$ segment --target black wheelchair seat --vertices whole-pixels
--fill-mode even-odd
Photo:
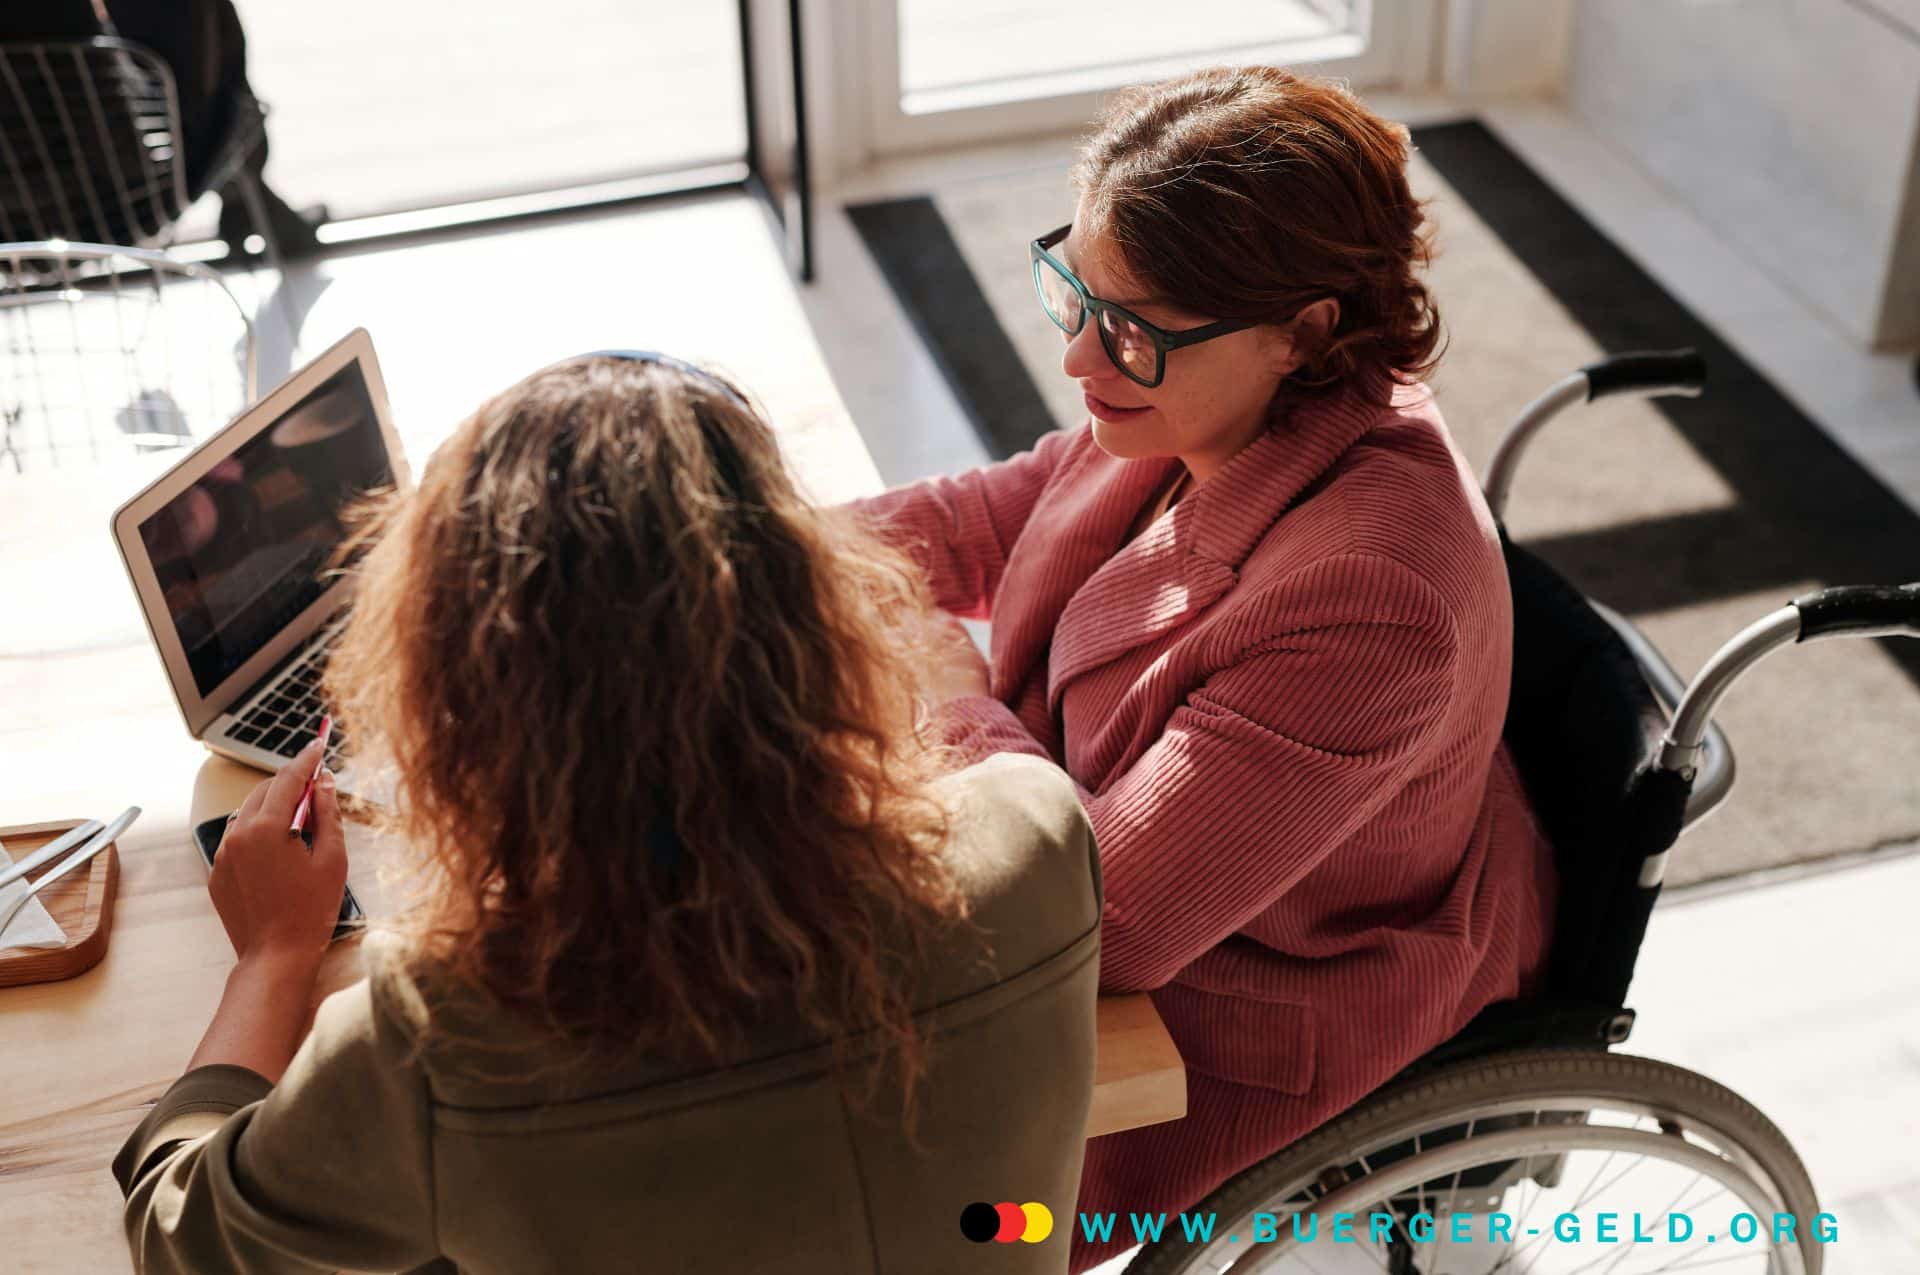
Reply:
[[[1651,765],[1668,720],[1624,640],[1575,587],[1543,560],[1512,542],[1502,526],[1501,535],[1513,599],[1514,639],[1511,694],[1503,733],[1537,816],[1553,848],[1559,891],[1544,990],[1536,998],[1490,1004],[1460,1032],[1414,1062],[1402,1075],[1498,1050],[1545,1047],[1606,1048],[1627,1038],[1633,1016],[1623,1003],[1659,885],[1641,887],[1638,877],[1645,858],[1671,847],[1681,831],[1690,785],[1679,776]]]

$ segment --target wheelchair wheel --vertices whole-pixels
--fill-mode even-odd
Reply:
[[[1183,1216],[1187,1224],[1213,1222],[1210,1235],[1184,1229],[1177,1217],[1127,1265],[1127,1275],[1195,1275],[1199,1273],[1314,1275],[1561,1275],[1686,1270],[1712,1265],[1716,1275],[1820,1275],[1823,1253],[1817,1197],[1799,1158],[1777,1128],[1750,1103],[1708,1078],[1666,1063],[1598,1051],[1561,1049],[1497,1053],[1398,1082],[1276,1155],[1234,1177]],[[1352,1219],[1346,1240],[1335,1227],[1347,1213]]]

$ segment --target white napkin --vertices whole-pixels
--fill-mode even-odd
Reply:
[[[39,898],[30,899],[0,934],[0,949],[21,948],[57,948],[66,946],[67,937],[42,904]],[[20,880],[0,888],[0,915],[4,915],[31,886],[29,880]],[[4,870],[14,862],[4,847],[0,847],[0,872]],[[58,861],[43,867],[41,871],[50,870],[59,865]]]

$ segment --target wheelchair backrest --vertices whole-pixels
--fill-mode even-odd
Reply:
[[[1650,765],[1667,720],[1626,644],[1578,591],[1543,560],[1513,543],[1501,529],[1514,610],[1513,674],[1504,736],[1553,851],[1560,879],[1548,983],[1550,996],[1613,1005],[1622,1003],[1656,889],[1641,889],[1636,882],[1643,858],[1670,845],[1678,834],[1688,785]]]

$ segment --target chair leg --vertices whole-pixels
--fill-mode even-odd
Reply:
[[[282,322],[286,329],[290,353],[299,349],[299,328],[280,239],[267,203],[266,193],[257,173],[247,170],[236,177],[232,187],[239,190],[250,220],[265,244],[265,256],[276,277],[275,293]],[[243,249],[243,245],[230,244],[229,249],[237,256]]]
[[[14,441],[14,431],[16,423],[24,409],[18,408],[10,408],[0,412],[4,419],[0,421],[0,454],[11,460],[17,475],[24,473],[23,458]]]
[[[284,279],[284,260],[281,253],[278,234],[272,223],[262,186],[256,174],[250,171],[245,171],[235,177],[233,186],[239,190],[253,230],[262,236],[269,266]],[[229,251],[236,257],[245,251],[243,244],[229,244]]]
[[[248,167],[239,171],[221,191],[223,202],[237,192],[251,230],[260,234],[265,242],[270,262],[277,270],[283,260],[301,260],[318,254],[322,248],[315,230],[316,219],[325,220],[325,206],[317,206],[303,213],[291,207],[266,185],[258,167]],[[236,255],[243,251],[242,244],[229,242],[230,251]],[[227,233],[228,219],[223,215],[222,237],[232,238]]]

